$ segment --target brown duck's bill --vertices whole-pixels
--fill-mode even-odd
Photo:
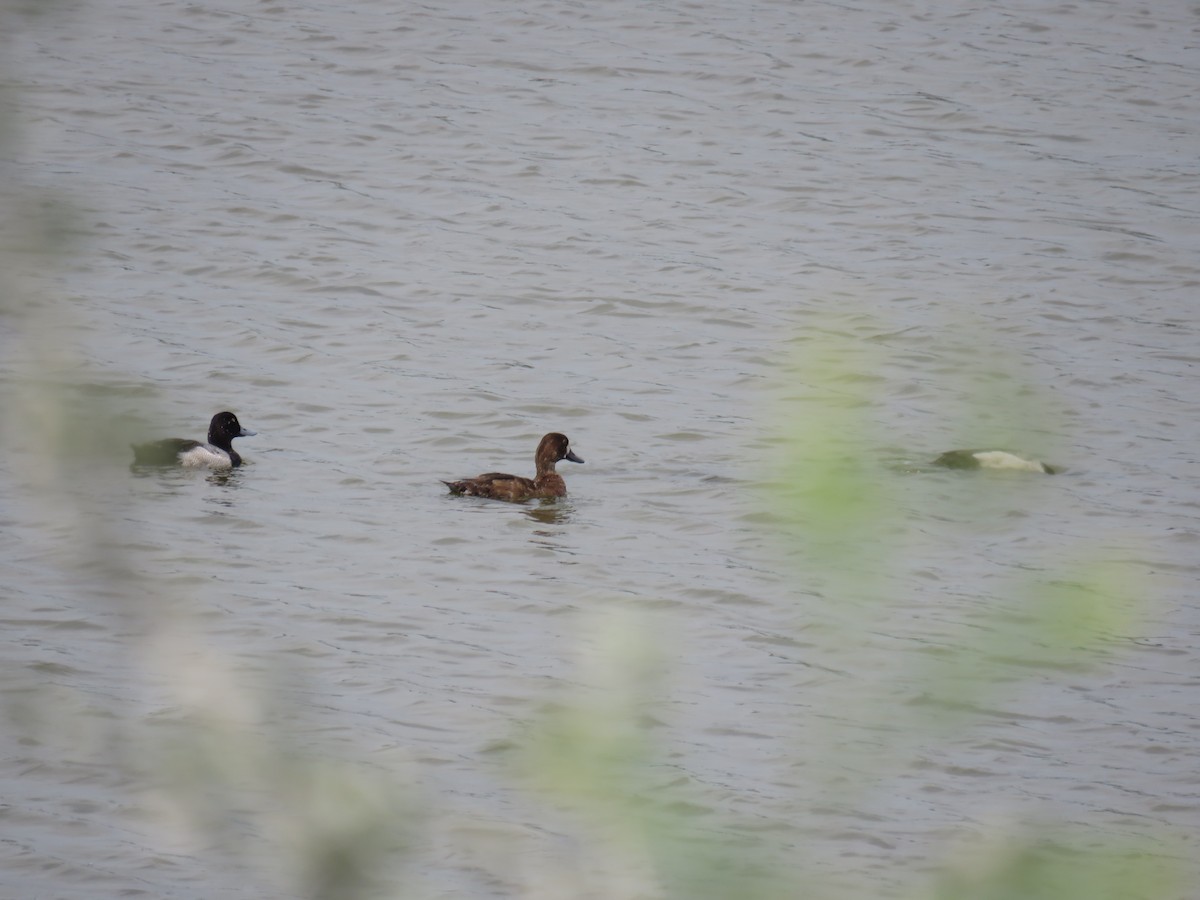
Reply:
[[[585,462],[583,459],[575,455],[573,451],[568,450],[566,454],[563,458],[566,460],[581,464]]]

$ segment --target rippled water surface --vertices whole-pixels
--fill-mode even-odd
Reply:
[[[112,0],[29,19],[4,14],[15,117],[5,191],[54,208],[64,240],[28,283],[65,304],[18,319],[0,341],[6,400],[21,409],[58,383],[78,407],[101,405],[132,421],[118,440],[202,435],[212,413],[229,407],[259,436],[237,442],[248,465],[225,478],[191,472],[133,473],[107,463],[65,496],[37,487],[40,431],[7,421],[2,543],[5,736],[0,740],[1,892],[10,897],[266,897],[263,883],[165,824],[152,785],[103,761],[128,721],[150,734],[180,713],[164,670],[187,670],[201,693],[226,677],[279,704],[249,716],[284,728],[297,751],[342,751],[385,768],[396,758],[438,811],[410,893],[428,897],[525,895],[537,878],[502,852],[471,852],[476,834],[557,867],[577,853],[534,815],[497,755],[558,689],[573,685],[595,611],[646,608],[669,670],[655,730],[704,830],[763,841],[853,879],[863,896],[900,896],[953,839],[1005,818],[1044,817],[1092,827],[1115,841],[1191,836],[1159,847],[1164,863],[1199,849],[1197,581],[1200,225],[1200,36],[1195,5],[716,1],[702,4],[395,2],[209,4]],[[997,599],[1067,560],[1088,566],[1101,556],[1127,563],[1131,593],[1149,603],[1106,643],[1114,654],[1096,667],[1002,658],[972,729],[898,750],[887,787],[853,809],[822,798],[858,777],[856,749],[887,749],[899,736],[846,714],[845,697],[868,695],[890,710],[923,704],[910,661],[954,655],[962,634],[986,625]],[[900,511],[885,542],[864,541],[847,561],[884,599],[854,652],[835,636],[863,613],[837,592],[772,503],[781,434],[807,434],[857,402],[868,423],[860,448]],[[539,436],[563,430],[587,464],[560,466],[571,495],[559,504],[515,506],[447,496],[437,479],[499,469],[530,475]],[[926,468],[940,450],[999,440],[1069,467],[1059,478],[984,478]],[[55,726],[22,726],[28,703],[69,710]],[[831,385],[808,366],[832,346],[842,368]],[[811,746],[829,741],[839,764],[816,769]]]

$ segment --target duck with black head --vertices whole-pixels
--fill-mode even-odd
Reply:
[[[224,410],[213,416],[209,426],[207,443],[194,440],[171,438],[132,446],[134,453],[134,466],[166,466],[203,467],[215,469],[226,469],[241,466],[242,459],[232,446],[233,438],[253,436],[256,432],[243,428],[234,413]]]
[[[565,483],[555,469],[557,461],[564,460],[583,464],[584,460],[573,453],[567,437],[560,433],[548,433],[540,440],[535,455],[536,473],[533,479],[502,473],[486,473],[473,478],[456,481],[444,481],[452,494],[483,497],[510,502],[522,502],[532,499],[545,499],[562,497],[567,495]]]

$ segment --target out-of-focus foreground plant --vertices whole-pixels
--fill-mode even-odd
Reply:
[[[896,670],[881,670],[870,646],[895,610],[901,572],[913,551],[897,489],[911,473],[878,462],[886,442],[875,430],[871,416],[880,379],[877,350],[830,329],[823,337],[805,339],[803,360],[791,369],[783,399],[772,409],[778,453],[763,491],[804,586],[818,585],[834,625],[822,631],[827,653],[860,678],[858,688],[840,696],[839,709],[811,709],[806,771],[835,793],[835,807],[854,812],[895,790],[896,776],[919,749],[969,735],[986,703],[1030,688],[1014,671],[1078,673],[1104,665],[1118,639],[1134,630],[1142,612],[1138,587],[1127,567],[1103,558],[1102,547],[1055,548],[1057,562],[1001,596],[987,596],[983,612],[957,630],[950,653],[885,654]],[[644,637],[659,629],[637,617],[601,633],[577,697],[550,710],[527,748],[530,777],[554,804],[566,804],[592,826],[590,849],[607,857],[609,870],[640,873],[636,882],[589,895],[618,898],[800,897],[845,900],[861,897],[862,884],[847,890],[802,849],[786,862],[742,845],[708,846],[708,823],[671,809],[682,799],[647,776],[674,770],[640,721],[650,717],[655,691],[646,687],[661,648]],[[987,826],[972,823],[970,844],[926,848],[937,874],[909,878],[913,900],[1173,900],[1186,895],[1172,835],[1162,833],[1155,846],[1070,824],[1019,820]],[[985,431],[1016,433],[1040,421],[1036,393],[1024,390],[1015,401],[989,397]],[[887,732],[886,742],[855,748],[855,737],[837,723]],[[1003,487],[1037,496],[1037,482],[1019,475]],[[897,703],[891,684],[904,682],[909,702]],[[856,778],[834,777],[849,769]]]

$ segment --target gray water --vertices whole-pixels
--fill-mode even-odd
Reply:
[[[424,852],[404,869],[404,896],[640,896],[635,889],[565,889],[551,876],[585,856],[512,780],[499,754],[550,701],[585,679],[576,666],[605,609],[644,611],[667,671],[654,730],[670,761],[661,783],[685,783],[701,830],[765,843],[874,897],[904,894],[961,839],[1026,816],[1084,826],[1114,843],[1150,841],[1166,867],[1195,854],[1200,819],[1197,572],[1197,286],[1200,281],[1200,36],[1195,5],[719,1],[702,4],[397,2],[209,4],[107,0],[28,19],[4,12],[6,75],[21,111],[8,125],[8,244],[26,248],[27,208],[52,208],[58,252],[22,257],[35,308],[4,327],[3,696],[10,711],[0,747],[0,894],[13,897],[264,897],[288,891],[179,822],[143,765],[117,766],[130,733],[154,735],[212,696],[259,698],[244,718],[313,757],[341,753],[413,784],[429,805]],[[1137,610],[1093,667],[1002,661],[993,677],[1014,684],[981,702],[970,729],[898,749],[886,783],[852,808],[827,797],[858,777],[857,750],[886,751],[898,735],[856,719],[848,695],[900,710],[923,701],[910,661],[947,653],[1024,579],[1104,558],[1123,562]],[[866,540],[846,565],[882,579],[883,606],[854,653],[836,636],[864,617],[787,528],[772,493],[787,435],[816,428],[862,396],[864,456],[898,511],[891,549]],[[260,435],[237,442],[248,465],[225,478],[181,471],[138,476],[100,454],[93,475],[64,486],[41,446],[64,392],[68,409],[109,409],[123,426],[104,446],[159,436],[201,437],[212,413],[229,408]],[[559,504],[516,506],[447,497],[438,480],[500,469],[528,475],[539,436],[563,430],[587,464],[560,466],[571,495]],[[1000,440],[1069,468],[1058,478],[986,478],[927,469],[938,451]],[[833,345],[846,368],[830,386],[805,365]],[[255,819],[232,817],[237,839],[272,841]],[[833,745],[837,762],[815,769],[813,745]]]

